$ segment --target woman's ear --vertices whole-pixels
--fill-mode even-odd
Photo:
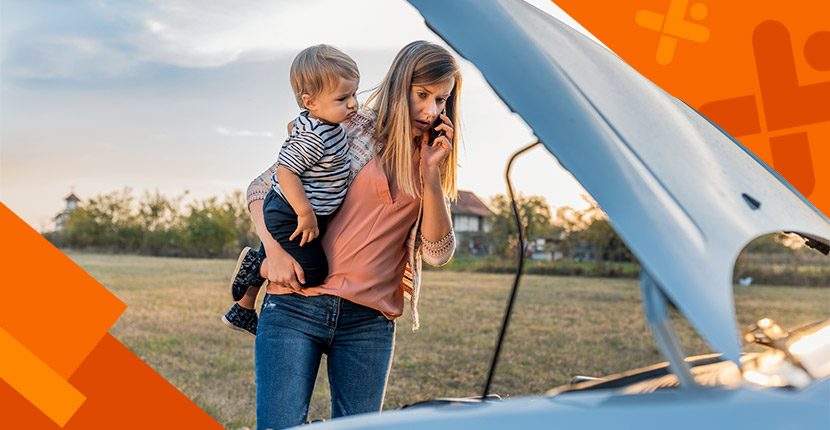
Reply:
[[[309,95],[307,94],[303,94],[302,97],[303,104],[305,108],[310,110],[311,109],[315,106],[315,102],[313,98]]]

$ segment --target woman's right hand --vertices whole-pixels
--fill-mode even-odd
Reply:
[[[291,289],[297,291],[302,288],[300,283],[305,283],[303,270],[293,257],[284,250],[268,231],[264,219],[263,208],[264,200],[257,199],[249,202],[249,210],[257,233],[262,243],[265,250],[266,258],[263,263],[266,273],[266,278],[271,282]]]
[[[272,248],[266,248],[266,258],[264,262],[267,274],[267,279],[272,283],[298,291],[302,288],[301,283],[305,283],[304,273],[301,267],[294,258],[280,247],[274,247]]]

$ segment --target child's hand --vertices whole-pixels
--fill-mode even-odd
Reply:
[[[302,235],[299,247],[313,240],[319,236],[319,231],[315,214],[312,211],[310,214],[298,215],[298,227],[288,239],[292,242],[296,236]]]

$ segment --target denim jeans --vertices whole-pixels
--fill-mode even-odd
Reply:
[[[255,345],[257,429],[280,429],[301,424],[307,420],[308,409],[322,354],[327,354],[327,368],[331,394],[331,418],[367,412],[379,412],[381,409],[394,346],[395,322],[387,319],[381,312],[332,295],[306,297],[296,294],[279,295],[267,294],[262,304]]]

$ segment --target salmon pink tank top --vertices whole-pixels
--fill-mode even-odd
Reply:
[[[335,295],[359,304],[379,310],[390,320],[402,316],[404,305],[403,289],[399,288],[403,279],[408,257],[407,238],[412,227],[417,220],[421,198],[414,198],[401,191],[396,187],[390,190],[386,176],[375,157],[358,172],[349,188],[343,202],[330,221],[322,240],[322,245],[328,260],[329,274],[325,282],[319,286],[301,290],[297,293],[306,296],[314,296],[326,294]],[[289,294],[295,291],[285,287],[269,284],[266,291],[270,294]],[[415,172],[419,172],[420,153],[414,152]],[[420,182],[415,185],[420,188]]]

